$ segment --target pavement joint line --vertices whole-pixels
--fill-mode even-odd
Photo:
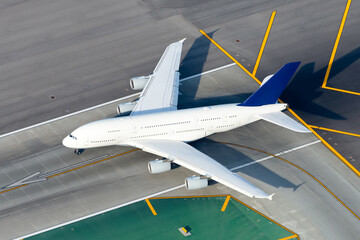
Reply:
[[[123,203],[116,206],[105,209],[79,218],[69,221],[38,231],[15,239],[13,240],[21,240],[21,239],[30,237],[44,232],[52,230],[56,228],[71,224],[72,223],[80,221],[94,216],[108,212],[128,205],[139,202],[144,200],[176,190],[180,188],[185,187],[185,183],[177,186],[160,191],[149,195],[132,200],[128,202]]]
[[[221,210],[223,213],[225,211],[231,197],[232,196],[228,195],[225,200]]]
[[[333,129],[325,128],[317,126],[310,125],[308,126],[314,129],[318,129],[320,130],[333,132],[342,134],[347,135],[358,137],[360,137],[360,134],[351,133],[349,132],[341,131]]]
[[[148,198],[146,199],[145,200],[153,215],[156,216],[157,214],[157,213],[151,203]]]
[[[287,110],[297,119],[305,126],[319,139],[320,139],[323,144],[336,156],[351,170],[359,177],[360,177],[360,171],[358,170],[348,161],[334,148],[318,134],[298,115],[289,107],[287,107]],[[202,30],[199,31],[206,37],[226,55],[232,60],[245,72],[255,81],[261,86],[261,82],[253,75],[242,65],[225,50]],[[279,98],[279,102],[283,103],[284,102],[280,100]]]
[[[272,27],[273,22],[277,11],[273,11],[270,18],[265,34],[263,40],[262,44],[260,48],[256,62],[253,70],[252,75],[255,76],[261,60],[263,52],[265,48],[265,46],[267,42],[268,37],[270,33],[270,31]]]
[[[305,144],[283,151],[277,153],[260,159],[244,164],[241,165],[236,167],[231,168],[230,170],[233,171],[258,163],[275,157],[288,153],[304,148],[321,142],[320,140],[318,140]]]
[[[324,184],[313,175],[312,174],[296,164],[291,162],[290,161],[283,158],[259,149],[238,144],[226,142],[218,142],[214,141],[212,142],[226,144],[228,145],[240,147],[256,151],[264,153],[272,156],[289,164],[298,169],[306,174],[321,185],[325,190],[329,193],[344,207],[356,218],[360,221],[360,217],[353,211],[338,197]]]
[[[185,186],[184,184],[171,188],[143,197],[121,204],[95,213],[78,218],[61,224],[56,225],[52,227],[48,228],[17,238],[15,239],[18,240],[32,236],[60,227],[94,216],[125,206],[160,195],[169,192],[173,191]],[[308,175],[316,181],[324,188],[334,197],[350,212],[360,221],[360,217],[358,216],[343,202],[328,188],[320,181],[314,176],[302,168],[295,164],[285,159],[275,155],[258,149],[237,144],[224,142],[208,141],[210,142],[221,143],[241,147],[268,154],[285,162],[297,168],[302,171]],[[311,143],[314,145],[316,141]],[[246,205],[248,207],[252,209],[250,206]],[[299,149],[300,146],[295,148]],[[285,150],[281,153],[286,152]],[[258,213],[260,212],[254,210]],[[264,216],[261,212],[260,214]]]
[[[42,122],[23,128],[7,133],[0,135],[0,138],[6,137],[17,133],[31,129],[37,127],[50,123],[63,119],[79,114],[85,112],[111,104],[120,101],[137,96],[141,94],[141,92],[139,92],[126,96],[107,102],[88,108],[72,113],[65,115],[52,119]],[[186,81],[194,78],[209,74],[210,73],[217,71],[236,65],[235,63],[232,63],[213,69],[181,79],[178,81],[181,82]]]

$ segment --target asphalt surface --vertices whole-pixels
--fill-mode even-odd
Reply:
[[[300,166],[315,176],[341,199],[355,214],[359,215],[360,179],[343,164],[311,134],[303,134],[295,133],[275,125],[262,121],[222,134],[216,134],[203,141],[193,142],[194,146],[229,168],[237,168],[236,172],[267,192],[276,194],[272,200],[251,199],[220,184],[213,183],[207,188],[194,191],[185,190],[183,186],[184,178],[194,175],[190,170],[178,167],[167,173],[151,175],[147,170],[147,162],[157,157],[140,151],[125,153],[132,148],[113,147],[89,149],[79,156],[61,145],[61,139],[77,126],[89,121],[115,116],[117,102],[8,136],[0,139],[0,180],[1,186],[5,187],[37,172],[44,176],[52,176],[46,180],[15,189],[3,188],[0,197],[0,230],[4,239],[19,237],[51,227],[171,188],[181,186],[178,190],[168,192],[165,196],[231,194],[300,235],[301,239],[355,239],[359,234],[360,221],[316,181],[300,170],[278,159],[270,158],[258,164],[251,164],[269,155],[260,152],[223,143],[228,142],[247,146],[271,153],[282,153],[282,157]],[[259,86],[235,65],[221,70],[183,82],[180,91],[184,93],[179,98],[179,108],[190,106],[192,101],[194,106],[222,103],[241,102]],[[84,161],[91,163],[96,159],[105,159],[119,154],[123,155],[65,173],[72,164],[74,168]],[[208,142],[209,139],[220,143]],[[63,174],[58,175],[62,168]]]
[[[360,130],[357,121],[359,117],[359,96],[320,89],[345,6],[346,0],[316,1],[312,0],[300,1],[275,0],[271,1],[195,1],[197,2],[160,0],[134,2],[107,0],[102,1],[90,0],[75,1],[63,0],[51,2],[41,0],[25,1],[20,0],[4,1],[0,2],[0,135],[5,133],[115,99],[132,93],[128,84],[129,78],[150,73],[166,47],[169,43],[187,37],[184,47],[184,55],[180,71],[183,77],[188,76],[232,62],[223,55],[197,31],[203,29],[226,49],[248,69],[252,70],[272,11],[277,10],[275,20],[256,76],[261,79],[277,70],[285,63],[291,61],[302,61],[301,69],[282,98],[310,124],[359,134]],[[359,1],[353,1],[348,16],[327,86],[360,92],[360,83],[357,79],[360,65],[359,57],[360,53],[358,44],[359,34]],[[360,152],[356,150],[360,138],[344,136],[327,132],[329,142],[353,164],[360,168]]]
[[[128,78],[151,73],[163,51],[169,43],[187,37],[183,50],[183,60],[180,70],[182,78],[232,62],[199,33],[197,29],[203,29],[249,70],[253,68],[271,12],[278,10],[257,74],[259,80],[278,70],[285,62],[302,61],[300,69],[282,97],[308,124],[360,134],[359,119],[359,96],[320,89],[346,3],[344,0],[298,1],[275,0],[271,1],[198,1],[194,2],[180,1],[106,1],[86,0],[76,1],[62,0],[51,2],[41,0],[25,1],[0,1],[0,135],[8,132],[70,113],[133,93],[129,88]],[[50,125],[46,132],[46,137],[35,138],[32,131],[13,136],[2,143],[0,165],[13,164],[3,169],[1,175],[10,177],[0,179],[3,186],[39,170],[39,166],[34,164],[44,154],[53,160],[43,166],[51,169],[64,162],[53,161],[58,158],[56,151],[61,151],[60,141],[70,128],[90,120],[113,115],[112,109],[105,113],[97,113],[79,121]],[[353,1],[348,16],[327,86],[360,92],[359,71],[359,1]],[[241,100],[254,89],[246,91],[237,86],[229,92],[221,76],[212,80],[217,88],[198,92],[202,83],[195,79],[193,87],[183,87],[184,97],[180,103],[180,107],[198,106],[207,103],[224,103],[230,100]],[[356,167],[360,168],[359,138],[330,132],[317,131]],[[13,201],[14,206],[4,205],[5,212],[2,216],[35,203],[40,197],[34,194],[25,203],[9,192],[4,198]],[[29,158],[33,158],[28,164],[30,168],[21,168],[17,164]],[[31,186],[24,190],[16,190],[26,195],[38,187]],[[34,212],[24,219],[30,223],[37,216]],[[333,165],[342,170],[344,164],[338,160]],[[96,209],[95,204],[78,214]],[[34,223],[34,228],[25,228],[24,233],[40,227]],[[208,99],[195,98],[196,94],[201,94]],[[319,239],[333,236],[322,233]],[[218,88],[223,89],[219,94],[215,94]],[[345,169],[342,174],[350,175]],[[248,79],[241,74],[241,80]],[[69,212],[67,217],[76,215]],[[329,158],[335,160],[330,153]]]

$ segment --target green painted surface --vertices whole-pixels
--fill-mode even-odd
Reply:
[[[74,223],[28,238],[26,239],[59,239],[70,240],[85,239],[89,240],[102,239],[155,239],[159,240],[178,239],[185,239],[185,238],[178,230],[178,228],[187,226],[191,231],[192,235],[186,238],[187,239],[277,239],[287,237],[293,234],[255,212],[233,199],[230,200],[225,212],[220,212],[226,197],[201,197],[199,198],[159,199],[150,200],[158,215],[154,216],[151,212],[145,201],[140,202],[102,214]]]

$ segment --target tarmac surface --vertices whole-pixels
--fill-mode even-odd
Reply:
[[[131,93],[128,82],[131,77],[151,73],[166,46],[172,42],[187,37],[184,46],[182,65],[180,71],[183,77],[188,76],[230,63],[229,59],[220,53],[198,30],[203,29],[247,68],[252,71],[272,11],[278,10],[257,74],[259,80],[276,71],[284,64],[291,61],[302,61],[301,69],[282,98],[307,122],[312,125],[360,134],[359,119],[359,96],[324,89],[320,89],[347,0],[263,1],[218,1],[212,0],[194,2],[161,0],[142,1],[86,0],[77,1],[63,0],[52,2],[41,0],[25,1],[24,0],[0,1],[0,135],[44,121],[125,96]],[[360,83],[357,79],[360,67],[359,28],[360,1],[352,1],[328,83],[331,87],[360,92]],[[346,136],[336,133],[318,131],[348,160],[360,170],[360,152],[356,149],[360,142],[359,138]]]
[[[320,88],[347,1],[283,1],[198,1],[191,3],[184,1],[104,1],[88,0],[76,1],[62,0],[50,2],[42,0],[24,1],[0,1],[0,135],[134,93],[129,88],[129,77],[151,73],[167,44],[186,37],[180,71],[183,78],[232,62],[197,31],[202,28],[251,72],[272,11],[278,10],[257,74],[259,80],[276,71],[286,62],[302,60],[301,68],[281,98],[309,124],[359,134],[359,96]],[[43,182],[0,194],[0,227],[4,237],[13,237],[32,232],[180,184],[191,173],[181,167],[155,177],[146,173],[146,163],[155,157],[145,153],[134,152],[55,177]],[[248,179],[269,192],[276,192],[277,201],[268,202],[239,198],[292,229],[304,239],[350,239],[359,236],[359,221],[317,183],[304,174],[276,159],[244,168],[240,174],[250,174]],[[113,156],[131,149],[117,147],[87,151],[79,158],[61,146],[61,139],[77,126],[95,119],[114,116],[116,107],[114,103],[106,106],[0,139],[0,185],[5,186],[13,183],[45,178],[56,170],[84,161],[96,162],[98,157]],[[340,161],[319,143],[283,155],[288,160],[294,160],[317,177],[332,190],[358,215],[359,179]],[[229,68],[199,79],[193,79],[182,87],[179,108],[242,101],[259,86],[240,71]],[[360,2],[353,0],[331,71],[328,86],[360,93],[359,70],[359,20]],[[225,134],[217,135],[210,138],[251,146],[274,153],[317,141],[314,136],[296,134],[264,122],[259,122]],[[360,170],[359,137],[318,130],[320,134],[352,164]],[[250,161],[262,158],[260,153],[221,145],[222,151],[211,154],[212,148],[205,147],[210,143],[196,142],[196,146],[229,167],[235,167],[237,158]],[[232,192],[218,183],[195,194]],[[193,194],[182,189],[169,193],[176,195]],[[20,180],[32,174],[36,174],[28,180]]]
[[[220,184],[213,184],[207,188],[188,192],[183,186],[183,179],[194,174],[181,166],[163,174],[150,175],[147,170],[147,162],[157,158],[153,155],[123,147],[114,147],[89,149],[79,156],[61,145],[61,139],[77,126],[92,120],[115,116],[116,102],[2,138],[0,138],[1,157],[0,168],[0,181],[4,188],[0,196],[0,230],[4,238],[16,238],[55,226],[122,204],[149,196],[159,195],[159,192],[168,191],[159,196],[207,195],[216,194],[230,194],[300,235],[301,239],[355,239],[359,234],[360,221],[322,186],[300,170],[279,159],[272,158],[261,152],[230,145],[223,142],[240,144],[271,153],[279,153],[285,159],[295,163],[315,176],[341,199],[355,214],[359,215],[360,179],[341,162],[311,134],[301,134],[290,131],[266,122],[260,121],[226,133],[214,135],[208,138],[218,142],[199,141],[192,143],[195,147],[222,163],[267,192],[276,194],[272,200],[252,199],[231,190]],[[231,65],[229,67],[182,82],[179,108],[189,105],[209,105],[217,103],[241,102],[259,86],[237,66]],[[48,176],[47,181],[34,177],[23,182],[41,180],[22,187],[6,187],[36,172]],[[78,168],[77,164],[83,161],[89,163],[86,167]],[[70,170],[66,166],[76,165]],[[99,159],[104,161],[92,163]],[[263,161],[254,165],[257,160]]]

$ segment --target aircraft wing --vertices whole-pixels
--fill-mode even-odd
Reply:
[[[140,115],[145,113],[154,112],[158,112],[176,110],[177,108],[179,88],[179,67],[181,55],[182,47],[183,43],[185,39],[171,44],[166,48],[166,49],[156,67],[153,73],[148,82],[144,88],[140,96],[137,104],[130,115]]]
[[[142,149],[142,150],[171,160],[178,164],[191,170],[214,180],[250,197],[263,198],[271,199],[273,195],[269,195],[247,181],[235,173],[234,173],[213,159],[185,143],[180,141],[154,140],[141,140],[128,143],[130,145]]]

